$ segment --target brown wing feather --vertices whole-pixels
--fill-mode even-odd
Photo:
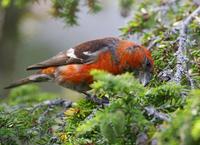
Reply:
[[[64,52],[61,52],[55,56],[49,59],[39,63],[32,65],[27,68],[27,70],[33,70],[45,68],[52,66],[57,66],[64,65],[69,58],[66,54],[66,51],[62,51]]]
[[[98,53],[101,53],[102,50],[106,50],[105,48],[115,48],[119,41],[119,39],[114,37],[108,37],[106,38],[93,40],[82,43],[78,45],[73,48],[71,48],[68,50],[61,52],[55,56],[49,59],[39,63],[30,66],[26,69],[29,70],[40,69],[54,66],[58,66],[70,64],[79,64],[90,63],[96,60]]]
[[[84,54],[84,52],[93,53],[94,53],[102,49],[102,48],[109,47],[115,47],[116,45],[119,41],[119,39],[114,37],[106,37],[108,38],[99,39],[88,41],[84,43],[82,43],[78,45],[74,48],[75,52],[75,55],[80,58],[85,59],[89,58],[88,57],[88,55]]]

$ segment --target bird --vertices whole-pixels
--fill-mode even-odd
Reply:
[[[52,81],[64,87],[83,93],[87,92],[90,88],[90,84],[93,82],[93,78],[90,72],[93,69],[105,71],[115,75],[121,74],[125,72],[135,72],[138,76],[141,83],[146,86],[150,80],[153,70],[153,59],[149,50],[143,46],[131,41],[118,38],[119,37],[104,37],[106,38],[101,38],[84,42],[77,45],[73,47],[60,52],[56,55],[46,60],[27,67],[27,70],[37,70],[37,72],[27,77],[12,83],[4,89],[9,89],[26,84],[38,82],[43,82]]]

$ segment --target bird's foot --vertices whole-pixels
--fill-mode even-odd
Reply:
[[[107,97],[103,96],[102,98],[98,98],[96,95],[92,95],[88,93],[84,92],[85,96],[86,94],[86,99],[91,101],[99,105],[102,105],[109,104],[109,99]]]

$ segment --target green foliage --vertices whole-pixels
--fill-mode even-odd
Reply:
[[[177,85],[174,83],[168,83],[163,85],[153,88],[148,91],[147,92],[144,97],[146,98],[143,101],[142,99],[142,103],[154,105],[154,107],[156,107],[164,111],[174,111],[179,108],[185,105],[185,99],[181,97],[184,92],[185,94],[188,92],[183,86]]]
[[[64,141],[67,144],[78,144],[88,141],[83,138],[76,138],[76,132],[77,128],[80,124],[83,121],[91,114],[93,110],[96,106],[96,105],[89,101],[85,100],[80,100],[80,101],[74,104],[73,107],[67,110],[66,111],[65,113],[66,117],[67,125],[65,129],[66,131],[67,136],[68,134],[68,139]]]
[[[50,106],[44,102],[44,104],[40,102],[47,100],[55,98],[55,95],[50,94],[41,92],[36,86],[32,85],[26,85],[28,86],[23,86],[15,89],[11,92],[9,97],[7,101],[12,107],[5,104],[1,104],[0,115],[0,143],[3,144],[17,144],[15,145],[22,144],[47,144],[55,134],[57,130],[52,128],[59,125],[56,121],[58,118],[56,117],[58,113],[62,111],[62,108],[58,106],[59,107]]]
[[[52,4],[52,7],[50,8],[50,12],[53,16],[57,18],[61,18],[67,24],[71,25],[76,25],[78,24],[77,20],[78,18],[78,14],[81,10],[81,7],[85,6],[88,8],[88,12],[94,14],[100,11],[101,11],[102,7],[101,1],[97,0],[86,0],[82,1],[78,0],[50,0]],[[35,2],[38,2],[39,5],[39,0],[0,0],[0,7],[5,8],[7,8],[11,6],[15,6],[19,8],[25,8],[31,4]],[[131,10],[132,7],[134,3],[134,0],[118,0],[120,1],[121,15],[123,16],[127,16]]]
[[[23,86],[22,86],[12,90],[10,93],[9,97],[8,95],[8,101],[7,99],[8,104],[12,105],[23,104],[30,104],[42,102],[42,101],[47,100],[55,99],[57,95],[53,94],[42,92],[41,91],[37,86],[33,85],[25,85]]]
[[[159,139],[160,144],[171,144],[176,139],[176,135],[170,135],[173,133],[179,135],[182,126],[186,125],[187,129],[190,128],[190,134],[189,139],[192,138],[194,142],[199,141],[199,122],[200,118],[198,118],[199,106],[199,97],[191,97],[188,99],[181,94],[187,94],[188,91],[185,88],[172,83],[168,83],[154,88],[144,88],[130,73],[114,76],[105,72],[96,70],[92,72],[96,81],[91,85],[92,87],[91,93],[99,94],[97,97],[101,98],[106,95],[110,100],[109,106],[100,106],[87,100],[81,100],[73,104],[71,108],[65,110],[64,115],[65,119],[62,121],[55,121],[59,119],[57,113],[63,110],[59,107],[53,107],[43,104],[38,104],[38,100],[28,100],[30,101],[34,101],[27,106],[22,106],[19,104],[25,104],[23,96],[40,96],[40,92],[37,87],[31,85],[17,88],[11,92],[10,97],[14,100],[14,104],[19,103],[18,105],[11,107],[5,105],[1,107],[0,124],[0,139],[1,143],[6,144],[10,142],[13,144],[35,144],[44,144],[54,142],[54,143],[69,144],[78,144],[119,145],[126,145],[135,144],[144,140],[146,144],[153,138]],[[154,114],[150,117],[148,112],[145,111],[147,106],[153,106],[158,113],[167,113],[174,118],[173,123],[171,122],[163,124],[163,120],[156,121],[159,115]],[[163,132],[156,129],[159,124],[167,128]],[[147,137],[142,140],[139,136],[143,134]],[[188,96],[198,96],[200,92],[196,92],[196,93]],[[59,123],[67,125],[59,127]],[[48,95],[43,98],[43,100],[48,99]],[[188,124],[188,119],[192,122]],[[187,104],[185,108],[186,101],[187,100]],[[47,115],[45,112],[48,110]],[[31,104],[35,104],[33,107]]]
[[[78,136],[91,132],[96,129],[98,130],[96,131],[100,130],[101,134],[100,135],[107,139],[110,144],[115,144],[123,141],[122,140],[122,139],[126,125],[125,117],[124,112],[121,111],[123,110],[115,110],[111,111],[109,106],[109,108],[106,108],[103,112],[102,110],[97,112],[93,118],[89,120],[87,120],[83,123],[77,127],[76,131]],[[113,104],[112,106],[114,106]]]
[[[67,24],[73,25],[77,25],[78,24],[77,19],[78,18],[77,15],[80,10],[80,5],[81,1],[79,0],[51,0],[53,4],[52,11],[51,9],[52,14],[56,17],[62,18],[65,22]],[[85,4],[86,3],[90,13],[96,13],[100,11],[101,10],[101,6],[98,0],[85,0]]]
[[[148,90],[141,86],[135,78],[131,74],[127,73],[120,75],[114,76],[105,72],[94,70],[92,73],[96,81],[92,84],[92,92],[96,94],[100,97],[106,96],[110,98],[110,104],[105,108],[95,108],[98,106],[93,106],[93,107],[89,114],[80,119],[80,113],[85,108],[79,109],[81,111],[66,120],[69,121],[70,118],[70,127],[66,129],[66,134],[68,134],[70,139],[70,143],[81,144],[93,143],[104,144],[122,144],[126,145],[131,144],[135,144],[138,137],[140,133],[144,133],[150,138],[153,136],[156,130],[156,127],[152,118],[147,116],[145,112],[145,107],[150,106],[155,106],[156,110],[162,112],[171,112],[179,108],[182,108],[185,102],[185,99],[181,97],[181,93],[185,92],[184,88],[171,83],[167,84],[154,88]],[[78,103],[79,108],[88,102],[89,101]],[[163,123],[160,120],[159,123]]]
[[[199,132],[200,132],[199,126],[200,116],[199,118],[200,109],[199,111],[200,105],[200,100],[199,95],[200,97],[200,92],[199,90],[195,90],[189,95],[190,97],[187,102],[186,108],[183,110],[178,110],[174,116],[171,122],[164,124],[163,128],[164,127],[162,131],[158,132],[156,136],[157,136],[159,142],[158,144],[162,145],[166,145],[170,144],[175,145],[182,144],[186,145],[195,144],[199,144],[200,140],[200,136]]]
[[[119,3],[120,1],[121,11],[121,15],[125,17],[129,15],[135,1],[136,0],[120,0]]]
[[[90,12],[95,13],[99,12],[102,8],[100,2],[97,0],[87,0],[87,4]]]
[[[122,75],[114,76],[105,72],[100,71],[96,70],[94,70],[90,73],[94,76],[94,80],[99,80],[95,82],[90,86],[93,88],[93,92],[97,93],[98,96],[104,95],[109,97],[109,95],[116,97],[119,97],[117,93],[119,93],[121,97],[122,96],[126,95],[131,93],[137,95],[135,96],[139,96],[141,95],[145,92],[145,88],[137,81],[133,78],[131,74],[127,73],[126,73]]]
[[[105,118],[107,119],[103,119],[100,123],[100,130],[103,136],[108,140],[109,144],[121,144],[123,143],[122,139],[125,129],[125,116],[123,112],[119,110],[116,110],[118,111],[109,114],[105,114]]]
[[[170,69],[174,71],[174,67],[176,62],[174,55],[178,47],[178,43],[177,42],[179,34],[179,29],[181,21],[192,11],[198,7],[194,3],[188,0],[178,1],[179,0],[171,1],[164,1],[160,0],[156,1],[144,0],[138,3],[132,20],[128,22],[127,26],[121,28],[122,36],[124,37],[135,36],[140,38],[140,42],[144,45],[149,47],[152,51],[152,56],[154,60],[154,74],[153,81],[151,81],[150,86],[154,87],[162,84],[158,76],[163,70]],[[199,26],[196,21],[193,21],[190,26],[188,31],[187,46],[189,51],[188,54],[190,60],[187,64],[192,66],[190,71],[192,76],[194,76],[195,84],[198,88],[200,83],[199,80],[200,73],[199,68],[198,49],[200,36],[199,33]],[[183,81],[181,84],[188,85],[188,81]]]
[[[39,116],[39,114],[35,112],[33,113],[31,113],[31,111],[24,108],[22,109],[17,109],[19,110],[9,112],[5,111],[1,111],[0,116],[0,137],[0,142],[3,144],[19,144],[30,143],[45,142],[43,141],[48,142],[50,138],[49,137],[51,133],[48,133],[48,127],[49,129],[51,125],[54,124],[53,122],[49,121],[39,126],[36,121]]]
[[[52,6],[50,11],[53,16],[59,18],[63,19],[66,24],[72,25],[76,25],[78,24],[77,20],[78,18],[77,16],[80,10],[80,7],[82,4],[80,0],[51,0]],[[23,8],[35,2],[37,2],[40,0],[0,0],[0,7],[5,8],[12,6],[15,6],[19,8]],[[101,3],[97,0],[84,0],[84,2],[89,10],[87,10],[91,13],[96,13],[100,11],[101,9]]]
[[[77,17],[77,13],[79,10],[78,5],[79,7],[79,0],[52,0],[53,4],[54,12],[55,10],[54,14],[56,17],[56,15],[62,18],[64,18],[64,21],[69,24],[71,25],[73,24],[77,24],[77,20],[76,22]]]

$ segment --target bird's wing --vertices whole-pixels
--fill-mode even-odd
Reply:
[[[120,40],[118,38],[112,37],[107,37],[109,38],[98,39],[85,42],[78,45],[74,47],[67,50],[63,51],[59,53],[55,56],[49,59],[39,63],[30,66],[26,69],[29,70],[40,69],[54,66],[58,66],[70,64],[80,64],[91,63],[95,61],[99,54],[108,50],[110,50],[112,55],[116,54],[115,53],[115,51],[114,51]]]

